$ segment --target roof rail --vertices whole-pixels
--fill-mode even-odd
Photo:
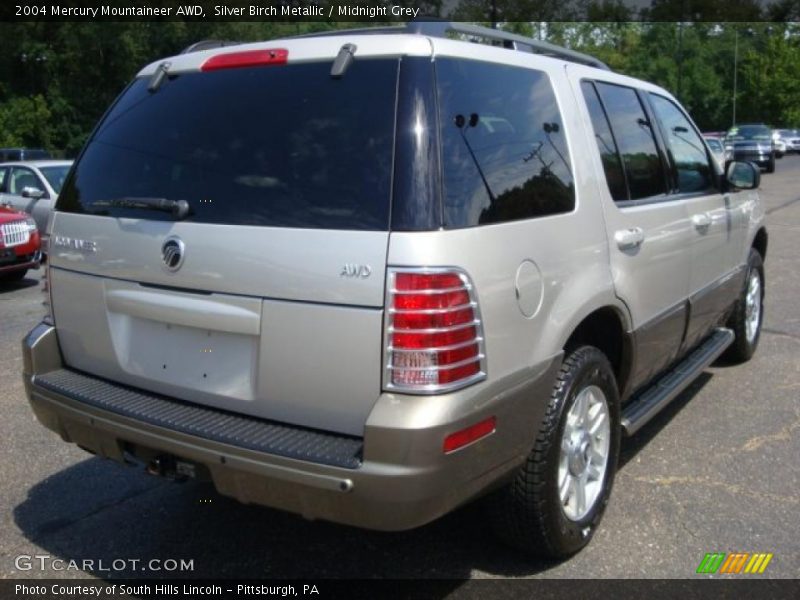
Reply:
[[[194,43],[182,50],[180,54],[186,54],[211,49],[242,44],[245,42],[224,40],[203,40]]]
[[[331,36],[353,34],[395,34],[412,33],[436,37],[448,37],[448,33],[458,33],[499,43],[505,48],[549,56],[572,62],[606,70],[612,70],[606,64],[595,57],[546,42],[496,29],[466,23],[431,20],[410,21],[404,26],[397,26],[328,31],[301,35],[296,37],[308,37]]]

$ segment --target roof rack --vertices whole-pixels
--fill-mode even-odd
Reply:
[[[186,54],[211,49],[242,44],[245,42],[225,40],[203,40],[194,43],[182,50],[180,54]]]
[[[595,57],[546,42],[496,29],[459,22],[454,22],[430,20],[410,21],[406,25],[386,27],[338,30],[306,34],[294,37],[309,37],[334,36],[352,34],[406,34],[410,33],[445,38],[450,33],[458,33],[495,42],[505,48],[548,56],[610,71],[610,67]]]

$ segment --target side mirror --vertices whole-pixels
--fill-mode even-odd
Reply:
[[[727,166],[725,175],[727,183],[734,189],[757,189],[760,185],[760,169],[754,164],[750,162],[730,161]]]
[[[38,200],[45,196],[45,192],[44,191],[34,187],[24,187],[20,195],[25,198],[29,198],[34,200]]]

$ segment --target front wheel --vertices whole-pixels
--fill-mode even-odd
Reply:
[[[774,153],[770,158],[766,168],[766,172],[771,174],[775,172],[776,165],[776,161]]]
[[[727,324],[733,331],[735,335],[734,341],[728,348],[722,357],[733,363],[740,363],[748,361],[753,355],[758,345],[764,315],[763,304],[765,285],[763,261],[759,252],[753,248],[749,253],[745,284],[736,303],[732,314]]]
[[[550,558],[563,558],[580,550],[589,543],[599,523],[608,502],[615,472],[620,441],[619,396],[612,368],[604,354],[595,347],[583,346],[571,352],[564,360],[533,448],[526,461],[512,482],[489,498],[490,521],[497,535],[508,544],[529,553]]]

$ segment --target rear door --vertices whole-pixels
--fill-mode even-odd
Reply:
[[[687,249],[691,241],[691,229],[684,201],[670,198],[665,159],[658,147],[652,121],[638,89],[622,83],[598,80],[597,71],[570,64],[567,69],[580,105],[587,111],[585,118],[589,151],[595,155],[596,176],[604,202],[604,213],[610,246],[610,259],[616,293],[628,306],[632,317],[637,349],[631,386],[644,383],[676,357],[684,335],[691,254]]]
[[[135,81],[99,127],[62,190],[55,215],[51,251],[53,304],[61,348],[67,365],[101,377],[191,401],[298,425],[359,435],[381,388],[382,314],[389,217],[398,58],[355,61],[340,79],[330,77],[331,61],[173,73],[154,91],[148,77]],[[175,206],[188,209],[188,216],[171,212]]]
[[[673,183],[675,195],[684,199],[692,226],[690,246],[692,259],[689,285],[690,313],[685,345],[690,347],[700,340],[719,320],[721,314],[737,296],[742,280],[741,249],[745,243],[744,236],[746,228],[745,213],[741,210],[744,197],[721,192],[719,176],[715,174],[715,166],[699,132],[683,110],[671,99],[658,94],[649,94],[651,104],[664,136],[674,177]]]

